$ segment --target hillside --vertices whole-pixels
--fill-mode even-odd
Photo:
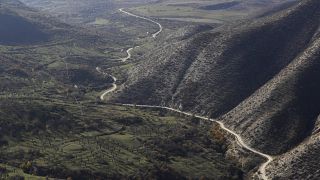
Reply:
[[[17,2],[13,1],[9,3],[4,2],[0,2],[1,3],[0,10],[0,23],[2,24],[0,28],[0,43],[2,44],[6,44],[10,45],[15,44],[29,44],[48,41],[50,35],[46,33],[41,29],[40,25],[31,22],[27,19],[18,15],[16,12],[12,11],[12,7],[19,8],[23,8],[23,5],[17,1]]]
[[[3,44],[9,44],[26,43],[30,43],[43,42],[48,40],[48,35],[43,32],[41,32],[38,28],[22,18],[20,18],[16,16],[4,14],[0,14],[0,22],[2,25],[0,29],[0,39],[1,39],[0,43]]]
[[[308,176],[314,179],[320,178],[317,169],[319,159],[315,155],[319,150],[318,128],[319,102],[319,59],[319,51],[320,2],[316,0],[305,0],[287,9],[274,13],[270,16],[264,16],[252,22],[233,23],[208,31],[200,33],[170,45],[165,45],[143,57],[140,64],[131,70],[122,92],[119,93],[115,101],[120,102],[138,104],[159,104],[178,108],[184,111],[192,111],[218,118],[240,134],[254,147],[269,154],[280,155],[269,167],[271,177],[283,179],[302,179]]]
[[[72,28],[66,24],[60,23],[56,20],[31,9],[27,7],[19,1],[12,0],[14,1],[1,0],[0,13],[0,21],[2,25],[0,28],[0,36],[1,38],[0,43],[3,45],[17,45],[21,44],[28,45],[40,43],[43,43],[54,40],[63,36],[67,36],[68,33],[72,32]]]
[[[210,113],[214,117],[224,114],[236,106],[269,80],[294,59],[310,42],[318,27],[317,7],[310,3],[306,3],[294,8],[295,10],[289,10],[273,16],[260,19],[251,23],[242,24],[235,24],[218,28],[211,31],[201,33],[179,42],[161,47],[163,45],[158,45],[158,49],[140,59],[148,59],[143,61],[131,70],[125,86],[127,87],[120,96],[119,100],[124,102],[126,101],[138,103],[156,104],[165,103],[177,107],[179,106],[186,110],[202,110]],[[130,97],[125,95],[130,93]],[[165,54],[169,56],[162,56]]]
[[[320,174],[317,171],[317,165],[319,161],[315,153],[319,152],[318,124],[319,108],[319,97],[318,93],[319,89],[318,81],[319,73],[319,37],[317,34],[308,48],[306,49],[286,67],[271,80],[258,90],[251,96],[220,119],[224,121],[240,133],[254,146],[271,154],[280,155],[271,165],[269,171],[274,178],[295,179],[303,179],[307,177],[318,179]]]

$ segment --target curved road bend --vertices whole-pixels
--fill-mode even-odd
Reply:
[[[266,180],[268,179],[266,175],[266,168],[269,163],[273,161],[274,158],[271,156],[267,154],[261,152],[251,147],[245,143],[241,136],[232,130],[229,129],[225,127],[224,123],[221,122],[214,119],[211,119],[207,117],[203,116],[195,115],[195,117],[213,122],[218,123],[221,128],[234,136],[238,142],[243,148],[248,150],[249,151],[259,155],[267,159],[267,160],[265,163],[261,164],[258,171],[258,175],[261,179]],[[136,107],[155,108],[165,109],[168,110],[179,113],[189,116],[194,116],[192,115],[194,114],[167,107],[160,106],[144,105],[124,104],[120,104],[124,106]]]
[[[131,53],[134,48],[133,46],[132,48],[130,48],[126,51],[127,55],[128,56],[124,58],[120,58],[121,61],[124,62],[125,62],[129,59],[130,59],[132,55],[131,54]]]
[[[96,67],[97,72],[98,72],[104,75],[104,76],[108,75],[108,76],[112,77],[113,80],[112,87],[104,91],[100,96],[100,100],[102,101],[104,100],[106,95],[110,93],[115,91],[117,89],[117,85],[116,84],[117,78],[116,78],[113,76],[106,73],[102,72],[100,67]]]
[[[162,32],[163,28],[161,24],[153,20],[152,19],[137,15],[134,14],[126,11],[122,8],[120,9],[119,10],[119,11],[131,16],[142,19],[146,20],[155,24],[159,27],[159,29],[156,33],[152,34],[152,37],[155,38]]]

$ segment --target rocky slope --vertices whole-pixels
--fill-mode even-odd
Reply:
[[[316,154],[320,150],[319,141],[318,117],[320,112],[319,105],[320,96],[319,95],[319,78],[320,40],[317,39],[291,63],[272,79],[234,109],[220,119],[224,121],[244,137],[254,146],[270,154],[281,155],[270,165],[270,173],[275,177],[283,179],[303,179],[309,176],[315,179],[320,175],[317,168],[319,164],[319,160]]]
[[[221,118],[231,124],[237,125],[244,135],[248,137],[254,136],[254,139],[260,139],[255,144],[263,149],[268,149],[270,153],[275,152],[280,153],[290,148],[298,142],[310,135],[315,124],[316,119],[320,112],[319,105],[320,97],[318,93],[320,87],[318,83],[319,79],[319,46],[320,39],[317,39],[292,62],[271,80],[258,90],[251,96],[231,111]],[[259,142],[266,142],[262,144]]]
[[[200,33],[171,45],[164,46],[144,57],[142,62],[129,73],[129,77],[124,89],[118,96],[117,101],[141,104],[163,104],[189,111],[194,111],[217,117],[239,133],[254,147],[269,154],[280,155],[268,168],[268,176],[278,179],[294,179],[319,178],[319,173],[317,168],[319,161],[316,154],[320,150],[318,134],[318,117],[320,113],[319,79],[320,75],[319,51],[320,0],[304,0],[289,8],[271,15],[262,17],[252,22],[244,22],[228,25],[209,31]]]
[[[175,106],[179,106],[186,110],[204,110],[208,112],[210,109],[212,115],[216,117],[232,109],[256,90],[269,80],[283,68],[287,65],[307,46],[318,27],[318,17],[314,15],[317,11],[317,7],[306,3],[285,12],[249,23],[226,26],[205,33],[201,33],[183,41],[162,47],[159,44],[159,48],[141,59],[147,59],[131,71],[129,79],[126,84],[127,88],[119,100],[141,103],[141,99],[146,103],[152,104],[167,103]],[[143,98],[137,96],[142,93]],[[131,96],[126,96],[128,91]],[[143,91],[148,89],[148,93]]]
[[[280,156],[269,166],[268,170],[272,176],[269,177],[276,179],[320,179],[319,163],[320,161],[319,156],[320,148],[319,124],[319,117],[316,122],[316,126],[314,128],[310,137],[308,138],[295,148]]]

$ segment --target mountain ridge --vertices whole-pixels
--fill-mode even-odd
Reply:
[[[215,77],[215,75],[209,75],[213,78],[218,78],[219,81],[225,81],[227,77],[222,74],[225,72],[230,72],[225,69],[222,68],[236,68],[236,66],[232,67],[228,67],[224,65],[226,61],[236,61],[231,59],[233,59],[240,58],[235,56],[257,56],[255,57],[249,57],[253,60],[247,60],[249,58],[242,57],[242,59],[247,59],[245,60],[249,63],[250,61],[254,62],[255,58],[259,59],[262,54],[263,53],[267,54],[263,51],[266,49],[270,51],[268,56],[272,56],[272,54],[277,54],[273,52],[275,48],[278,52],[281,48],[273,47],[268,49],[268,47],[264,47],[263,43],[264,44],[269,44],[269,46],[273,46],[273,44],[279,43],[283,43],[276,46],[281,47],[287,41],[282,38],[283,39],[279,39],[277,36],[273,37],[273,42],[272,41],[272,37],[270,41],[270,37],[271,36],[278,33],[273,32],[276,31],[281,28],[270,27],[269,28],[267,24],[264,24],[265,20],[261,23],[261,19],[260,21],[248,24],[252,24],[249,28],[244,26],[248,26],[247,25],[243,25],[239,27],[235,27],[238,32],[235,32],[235,34],[229,33],[227,32],[229,31],[233,32],[232,28],[227,26],[228,27],[223,27],[216,29],[211,32],[206,33],[195,36],[198,37],[202,35],[204,39],[209,38],[205,41],[201,43],[210,44],[207,47],[200,51],[200,55],[193,60],[192,64],[194,64],[193,66],[198,66],[193,68],[194,67],[189,68],[187,74],[184,74],[185,77],[189,76],[189,79],[208,75],[208,72],[217,71],[221,71],[219,76],[223,77],[225,79],[224,80],[218,77]],[[254,88],[252,88],[245,91],[238,91],[234,90],[232,97],[233,98],[229,98],[230,103],[224,103],[221,105],[214,105],[210,107],[212,108],[210,109],[215,108],[221,109],[213,113],[216,117],[217,116],[221,115],[229,110],[233,107],[234,107],[246,97],[253,93],[255,89],[259,87],[274,75],[282,68],[290,62],[294,57],[296,55],[307,45],[308,41],[312,38],[307,36],[312,36],[313,32],[318,27],[314,26],[316,25],[310,24],[309,29],[306,29],[311,32],[309,33],[305,33],[305,30],[300,28],[300,32],[297,32],[302,38],[296,38],[296,42],[302,39],[302,42],[298,43],[297,47],[299,44],[300,48],[296,48],[296,50],[292,53],[288,50],[287,60],[283,60],[279,61],[278,62],[277,68],[273,68],[275,67],[269,63],[269,65],[267,64],[270,70],[265,72],[264,71],[265,75],[261,74],[261,70],[257,69],[255,71],[260,73],[260,83],[254,85]],[[145,57],[143,58],[147,58],[151,60],[145,62],[141,62],[145,64],[144,66],[150,67],[146,70],[141,70],[143,69],[142,65],[140,65],[136,68],[131,71],[134,75],[130,76],[130,72],[129,75],[129,80],[127,81],[130,85],[131,83],[136,81],[132,79],[136,79],[138,79],[135,77],[139,77],[139,74],[135,74],[135,72],[144,72],[141,74],[150,74],[146,76],[146,77],[150,75],[152,72],[153,68],[153,64],[156,66],[162,66],[160,65],[167,66],[163,64],[166,62],[169,65],[176,64],[180,64],[177,66],[184,66],[184,61],[182,60],[177,60],[177,58],[184,59],[179,57],[179,51],[188,51],[189,48],[185,48],[181,48],[181,46],[177,48],[175,47],[174,47],[170,49],[162,50],[168,52],[174,52],[172,53],[168,53],[170,54],[166,61],[161,61],[161,64],[158,64],[160,61],[155,58],[152,58],[152,56],[160,56],[161,50],[156,51],[156,53],[152,54],[151,53],[151,58]],[[178,99],[182,99],[184,98],[183,93],[188,93],[185,95],[186,99],[189,95],[192,97],[194,96],[193,92],[188,92],[188,89],[192,89],[194,88],[201,87],[199,83],[205,83],[203,82],[198,82],[197,80],[193,80],[189,83],[196,83],[198,84],[193,85],[191,84],[179,87],[179,91],[181,88],[181,93],[177,92],[170,92],[173,90],[166,90],[166,93],[161,94],[166,98],[157,101],[158,104],[163,103],[162,101],[176,106],[177,107],[182,102],[176,102],[180,100]],[[258,36],[262,34],[261,31],[265,33],[270,33],[265,36],[264,40],[259,40],[260,38],[256,38],[252,36],[255,34]],[[296,33],[289,34],[285,33],[288,31],[280,31],[280,33],[285,34],[285,37],[291,38]],[[171,94],[174,93],[173,97],[175,98],[173,101],[169,102],[166,100],[171,98],[167,98],[167,94]],[[157,69],[162,69],[161,72],[165,72],[170,75],[168,76],[166,77],[170,77],[171,69],[170,71],[163,67],[161,67]],[[239,76],[232,75],[227,79],[231,81],[236,81],[233,79],[239,79]],[[253,28],[260,25],[258,24],[262,24],[265,30],[264,31],[261,27],[259,30],[253,30],[257,28]],[[225,101],[229,99],[222,98],[217,95],[215,95],[215,98],[218,98],[222,100],[220,101]],[[177,89],[170,86],[179,86],[178,83],[170,82],[174,84],[169,86],[173,89]],[[236,92],[240,92],[244,94],[236,98],[235,94],[239,94]],[[164,90],[163,86],[159,84],[159,88],[155,88],[159,90]],[[187,104],[186,110],[190,110],[192,109],[194,105],[192,105],[189,108]],[[194,109],[206,109],[207,112],[209,110],[207,109],[202,106]],[[214,61],[216,62],[214,63],[220,63],[218,68],[218,64],[214,65],[210,65]],[[305,18],[301,18],[300,23],[304,23]],[[301,25],[297,23],[294,22],[296,27],[300,27]],[[218,32],[220,31],[218,30],[223,28],[224,29],[224,33]],[[200,67],[206,71],[197,71],[197,68],[201,69],[200,68]],[[125,95],[120,98],[118,98],[122,101],[124,101],[125,97],[124,98]],[[260,49],[256,50],[253,48],[257,45]],[[156,81],[157,78],[150,78],[151,81]],[[185,84],[187,84],[188,78],[185,78],[184,83]],[[152,96],[151,94],[150,98],[160,97],[156,95]],[[214,100],[212,99],[208,100],[208,97],[206,97],[208,102],[212,102]],[[251,42],[251,44],[246,43],[253,40],[256,41],[255,43]],[[217,36],[213,38],[213,42],[210,43],[210,38],[211,40],[213,36]],[[311,12],[307,15],[312,16],[313,15],[311,10]],[[240,71],[232,71],[231,69],[231,73],[238,72]],[[153,72],[154,76],[156,76],[157,72]],[[191,45],[193,40],[189,40],[189,41]],[[272,57],[264,57],[262,56],[265,59],[270,58]],[[293,43],[286,43],[289,44],[295,44],[295,42],[291,42]],[[235,53],[234,50],[238,50],[238,53]],[[147,89],[142,86],[140,89]],[[200,92],[196,92],[194,93],[198,94],[202,93]],[[160,52],[159,55],[156,55],[157,52]],[[209,65],[209,67],[201,67],[202,66],[206,66]],[[194,73],[189,73],[190,71],[194,71]],[[244,86],[240,88],[245,88],[247,85],[245,86],[244,84]],[[208,86],[202,86],[202,87],[208,88]],[[203,92],[210,92],[207,90],[201,92]],[[277,17],[276,21],[281,18]],[[173,54],[177,54],[178,57],[174,57],[176,56]],[[271,21],[267,18],[267,22]],[[281,27],[282,23],[278,23]],[[273,57],[273,62],[278,60],[275,60]],[[212,71],[208,69],[212,67]],[[199,72],[199,75],[195,74],[195,73]],[[249,88],[253,85],[249,85],[248,84]],[[249,77],[246,75],[244,75],[244,77]],[[269,43],[265,43],[265,41],[268,42],[269,40]],[[220,90],[219,93],[223,94]],[[243,34],[243,31],[247,32]],[[240,33],[242,35],[236,35]],[[277,59],[282,58],[283,57],[277,57],[279,58]],[[226,60],[222,62],[222,59]],[[265,64],[268,61],[264,61]],[[252,67],[251,70],[255,70]],[[201,78],[205,80],[207,79],[205,78]],[[251,82],[248,79],[247,82]],[[256,80],[252,82],[256,83]],[[192,45],[190,48],[189,49],[192,49]],[[212,59],[216,59],[217,60],[210,60]],[[159,80],[158,82],[162,81],[163,80]],[[232,56],[230,55],[231,53],[232,51]],[[250,74],[256,74],[254,73],[250,72],[252,73]],[[211,90],[213,86],[211,85]],[[287,48],[282,48],[282,49],[286,49]],[[264,62],[261,59],[262,63]],[[230,63],[227,65],[230,66]],[[153,84],[157,84],[155,83],[150,83]],[[210,50],[210,46],[212,46],[211,48]],[[177,72],[173,72],[171,73],[175,73]],[[251,50],[251,53],[247,53],[250,52]],[[243,54],[246,53],[247,55]],[[234,48],[231,47],[234,46]],[[183,103],[182,106],[184,106]],[[264,37],[263,35],[262,38]],[[229,42],[232,41],[234,42]],[[171,60],[170,58],[171,55]],[[270,74],[265,74],[268,73]],[[248,76],[251,77],[253,76]],[[131,80],[130,77],[132,78]],[[229,94],[231,93],[230,91]],[[142,98],[137,98],[140,99]],[[234,101],[236,102],[231,102]]]

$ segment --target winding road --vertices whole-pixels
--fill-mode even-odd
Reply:
[[[222,129],[229,133],[233,135],[240,146],[245,149],[262,157],[266,159],[267,159],[267,161],[261,164],[258,169],[257,174],[260,179],[267,180],[268,178],[266,174],[266,168],[268,164],[272,162],[274,158],[271,156],[253,148],[248,145],[239,134],[232,130],[227,128],[224,123],[215,119],[212,119],[208,117],[197,115],[195,115],[189,112],[185,112],[180,110],[168,107],[162,106],[145,105],[125,104],[119,104],[123,106],[134,107],[153,108],[164,109],[182,114],[189,116],[194,116],[200,119],[201,119],[217,123]],[[110,93],[116,91],[117,87],[116,83],[117,79],[113,76],[105,73],[101,71],[102,70],[98,67],[97,66],[96,70],[104,75],[108,75],[112,77],[114,81],[112,85],[113,87],[110,88],[103,92],[103,93],[100,97],[101,101],[105,100],[105,96]],[[156,38],[158,34],[162,32],[162,28],[161,24],[151,19],[133,14],[122,9],[118,9],[122,12],[131,16],[132,16],[152,22],[158,25],[160,29],[156,33],[152,34],[152,38]],[[127,51],[128,56],[120,60],[125,61],[131,58],[131,51],[135,48],[129,48]]]
[[[158,25],[159,29],[156,33],[152,34],[152,37],[155,38],[163,31],[163,28],[161,24],[149,18],[148,18],[133,14],[124,10],[122,9],[124,8],[120,8],[119,11],[128,15],[131,16],[138,18],[143,19]],[[114,76],[107,74],[103,72],[102,72],[100,67],[96,67],[96,70],[100,73],[104,75],[108,75],[112,77],[114,81],[111,88],[108,89],[101,94],[100,99],[103,100],[104,100],[106,95],[117,90],[117,86],[116,82],[117,80]],[[126,52],[127,52],[127,56],[124,58],[120,58],[121,61],[124,62],[131,58],[132,54],[131,55],[132,49],[133,51],[135,47],[131,47],[133,48],[129,48]],[[138,47],[140,46],[135,46]]]
[[[163,28],[161,24],[149,18],[137,15],[134,14],[126,11],[122,8],[120,8],[119,11],[130,16],[131,16],[141,19],[151,22],[155,24],[159,27],[159,30],[153,34],[152,35],[153,38],[156,38],[163,30]],[[127,62],[126,61],[131,58],[132,54],[131,55],[132,50],[136,47],[131,47],[133,48],[129,48],[126,52],[127,52],[127,57],[123,58],[121,58],[119,59],[123,62]]]
[[[101,93],[100,99],[103,100],[104,100],[106,95],[110,93],[115,91],[117,88],[116,82],[117,80],[115,77],[110,75],[113,79],[114,83],[113,83],[111,88],[107,89],[102,95]]]
[[[117,80],[118,79],[113,76],[102,71],[101,72],[101,68],[100,67],[96,67],[96,71],[104,75],[105,76],[110,76],[113,80],[112,87],[103,92],[100,96],[100,100],[102,101],[104,100],[106,95],[117,90],[117,86],[116,84]]]
[[[126,11],[122,8],[120,9],[119,10],[119,11],[124,13],[130,16],[132,16],[138,18],[143,19],[147,21],[151,22],[155,24],[159,27],[159,29],[156,33],[152,34],[152,37],[155,38],[162,32],[163,28],[161,24],[149,18],[137,15],[134,14]]]
[[[123,58],[121,58],[119,59],[123,62],[125,62],[129,59],[130,59],[132,55],[131,56],[131,51],[135,48],[130,48],[126,51],[127,53],[127,57]]]

